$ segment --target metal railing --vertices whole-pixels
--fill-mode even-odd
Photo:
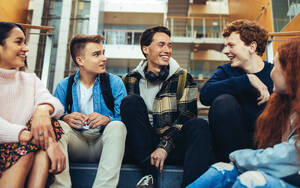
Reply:
[[[169,28],[172,34],[172,36],[177,37],[200,38],[222,38],[222,31],[227,23],[227,17],[190,17],[172,16],[167,18],[165,26]],[[104,29],[105,44],[110,44],[139,45],[139,39],[143,31],[144,30],[131,30],[109,29]]]
[[[172,34],[172,36],[179,37],[200,38],[222,38],[222,31],[225,26],[227,23],[227,17],[219,16],[221,17],[193,17],[173,16],[169,16],[171,17],[167,17],[166,25],[170,30]]]
[[[105,29],[103,35],[104,33],[105,40],[105,44],[115,44],[132,45],[139,45],[139,39],[143,31],[144,30],[121,30],[109,29]]]
[[[270,37],[270,41],[269,39],[267,45],[266,49],[266,53],[267,61],[271,62],[272,60],[273,62],[273,54],[274,56],[273,47],[273,41],[279,40],[274,38],[277,37],[288,37],[288,38],[284,38],[283,40],[287,40],[289,37],[299,37],[300,35],[300,31],[289,31],[287,32],[269,32],[268,35]]]

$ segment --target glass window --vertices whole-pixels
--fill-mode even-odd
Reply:
[[[71,17],[70,20],[68,46],[70,41],[75,35],[80,34],[88,34],[89,23],[90,7],[91,3],[90,0],[81,0],[75,1],[73,0],[72,7]],[[76,66],[71,57],[69,50],[67,50],[67,56],[65,64],[65,77],[70,75],[71,74],[75,73],[77,67]]]
[[[274,28],[275,32],[280,32],[294,17],[300,13],[300,0],[273,0],[272,3],[273,14],[274,22]]]
[[[192,74],[194,78],[201,80],[206,80],[210,78],[216,70],[218,66],[222,65],[228,62],[221,62],[203,61],[192,61],[191,64],[191,74]]]
[[[61,14],[62,8],[62,0],[53,0],[51,1],[50,2],[49,7],[44,7],[44,10],[49,10],[48,12],[43,19],[43,21],[42,25],[46,25],[54,27],[55,29],[56,30],[52,31],[53,35],[52,36],[53,42],[51,51],[49,72],[48,74],[49,78],[48,80],[47,87],[51,92],[53,89],[53,82],[55,69],[57,52],[58,42],[58,35],[60,27]],[[37,58],[35,73],[39,76],[41,76],[43,64],[44,54],[45,45],[46,41],[46,37],[45,35],[41,35],[40,37]]]

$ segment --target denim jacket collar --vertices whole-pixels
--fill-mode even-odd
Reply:
[[[74,77],[74,81],[76,84],[76,85],[80,84],[77,82],[79,82],[80,76],[80,70],[77,70]],[[95,83],[97,82],[98,84],[100,81],[100,74],[98,74],[96,78]]]

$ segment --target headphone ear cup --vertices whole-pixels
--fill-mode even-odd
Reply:
[[[145,77],[149,82],[156,82],[157,81],[159,76],[157,76],[151,71],[144,71]]]
[[[160,72],[159,74],[159,78],[158,79],[162,81],[164,81],[167,77],[169,73],[168,69],[167,68],[163,68]]]
[[[167,77],[169,73],[169,68],[167,67],[165,67],[160,70],[162,71],[160,71],[158,76],[156,75],[151,71],[146,71],[146,69],[144,69],[145,78],[150,82],[164,81]]]

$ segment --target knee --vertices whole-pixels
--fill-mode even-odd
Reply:
[[[120,121],[113,121],[108,124],[107,124],[105,129],[104,130],[103,134],[105,135],[109,135],[109,137],[110,137],[119,138],[117,139],[123,138],[125,139],[127,132],[127,131],[126,127],[124,123]]]
[[[35,154],[37,153],[33,152],[31,152],[26,155],[21,157],[21,158],[24,162],[25,166],[25,168],[30,169],[33,164],[33,163],[35,159]]]
[[[134,94],[133,95],[129,95],[127,96],[122,100],[120,108],[121,112],[128,111],[132,111],[136,109],[136,106],[138,106],[143,103],[144,103],[144,101],[142,97],[138,95]]]
[[[255,171],[247,171],[239,176],[237,180],[234,184],[233,187],[249,187],[264,186],[266,183],[266,179],[262,172]]]
[[[228,109],[226,108],[231,107],[237,104],[238,104],[238,103],[237,99],[233,96],[228,94],[225,94],[221,95],[217,97],[216,97],[211,106],[211,108],[218,108],[223,107],[224,109]]]
[[[213,102],[210,108],[209,115],[210,116],[225,117],[227,117],[231,115],[235,110],[240,108],[240,105],[236,98],[233,96],[228,94],[224,94],[219,96],[213,101]]]
[[[196,118],[192,119],[186,122],[183,127],[183,131],[185,132],[189,132],[194,134],[198,134],[201,133],[210,134],[209,125],[208,127],[208,122],[206,120],[199,118]]]
[[[44,165],[48,165],[49,160],[48,155],[45,151],[41,150],[40,150],[36,152],[35,155],[35,160],[34,158],[35,163],[39,164],[40,166]]]
[[[221,171],[222,172],[226,170],[226,171],[230,171],[234,170],[234,165],[233,165],[230,163],[219,162],[214,164],[211,166],[217,170],[217,171]]]

